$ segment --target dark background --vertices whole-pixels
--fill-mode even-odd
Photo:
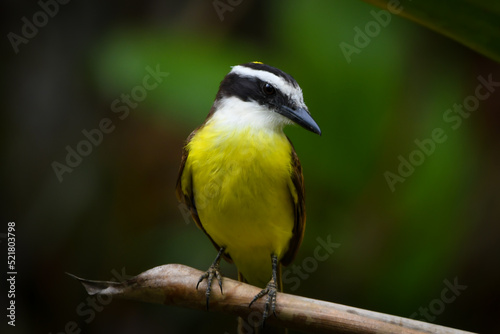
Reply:
[[[23,16],[30,21],[41,8],[36,2],[8,1],[2,5],[2,65],[1,128],[3,209],[0,229],[2,314],[6,312],[7,222],[16,221],[16,328],[7,325],[6,315],[2,315],[1,332],[16,333],[61,333],[75,324],[84,333],[235,333],[235,318],[226,315],[117,300],[93,310],[81,285],[63,273],[68,272],[91,279],[110,280],[119,271],[131,276],[163,263],[182,263],[205,271],[217,252],[193,222],[183,220],[174,192],[183,141],[208,113],[219,84],[232,65],[259,60],[292,74],[302,87],[307,105],[323,132],[321,138],[296,127],[287,128],[303,166],[307,190],[308,221],[304,242],[294,263],[298,266],[317,263],[298,284],[284,284],[287,291],[295,294],[406,317],[430,307],[426,321],[466,330],[487,333],[498,332],[500,264],[498,251],[500,207],[499,114],[500,90],[492,92],[455,130],[442,118],[446,111],[475,93],[479,76],[500,81],[499,65],[448,39],[394,15],[348,62],[339,45],[344,42],[354,46],[355,26],[363,30],[379,9],[357,1],[244,1],[219,16],[211,1],[73,1],[65,4],[15,53],[7,34],[22,34]],[[74,150],[85,137],[82,131],[95,129],[107,117],[114,126],[81,162],[59,180],[53,168],[54,161],[66,165],[67,145]],[[123,118],[112,110],[113,101],[141,85],[149,66],[170,74]],[[387,171],[398,174],[399,155],[408,160],[411,153],[419,165],[391,190],[384,175]],[[447,139],[418,159],[416,140],[426,141],[437,127],[442,129]],[[320,238],[340,244],[324,262],[313,257]],[[442,302],[443,290],[455,281],[466,287],[450,303]],[[236,269],[224,264],[224,274],[234,277]]]

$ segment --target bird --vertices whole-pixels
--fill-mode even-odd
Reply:
[[[261,62],[255,61],[234,66],[221,82],[213,104],[204,122],[189,135],[184,146],[176,187],[176,195],[180,202],[186,206],[197,225],[208,237],[218,251],[216,258],[209,268],[200,278],[196,287],[203,281],[207,279],[206,304],[208,310],[213,281],[217,280],[223,294],[220,262],[222,258],[237,266],[239,280],[263,288],[248,305],[267,295],[262,318],[262,325],[272,312],[276,316],[277,293],[282,291],[281,269],[293,261],[303,240],[306,219],[304,182],[301,164],[292,143],[283,131],[284,126],[296,124],[313,133],[321,135],[321,131],[304,102],[302,90],[294,78],[281,70]]]

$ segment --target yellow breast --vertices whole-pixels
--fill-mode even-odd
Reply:
[[[188,144],[189,153],[185,168],[190,169],[195,205],[204,229],[217,244],[226,248],[239,270],[250,283],[263,286],[271,278],[271,254],[276,254],[280,259],[287,250],[292,233],[294,222],[293,198],[289,187],[292,169],[291,160],[291,146],[282,131],[257,130],[249,128],[239,128],[234,130],[220,129],[209,123],[199,131]]]

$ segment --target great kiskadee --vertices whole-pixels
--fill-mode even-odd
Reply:
[[[277,291],[282,291],[281,265],[286,266],[292,262],[303,239],[306,218],[302,169],[296,153],[291,143],[282,130],[285,125],[295,123],[316,134],[321,134],[321,130],[311,116],[303,100],[302,90],[292,76],[278,69],[259,62],[252,62],[232,67],[221,83],[214,103],[204,123],[190,134],[185,145],[176,189],[179,200],[188,206],[197,225],[210,239],[218,251],[216,259],[197,284],[207,279],[206,299],[208,307],[212,281],[217,278],[222,293],[222,280],[219,270],[221,256],[237,266],[239,280],[264,288],[250,303],[268,294],[263,317],[265,321],[270,311],[275,312]]]

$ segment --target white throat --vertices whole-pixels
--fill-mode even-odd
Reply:
[[[254,101],[243,101],[236,97],[229,97],[221,99],[215,106],[216,110],[209,120],[207,124],[229,130],[243,129],[273,131],[282,131],[283,127],[288,124],[293,124],[290,120],[283,116],[261,105]]]

